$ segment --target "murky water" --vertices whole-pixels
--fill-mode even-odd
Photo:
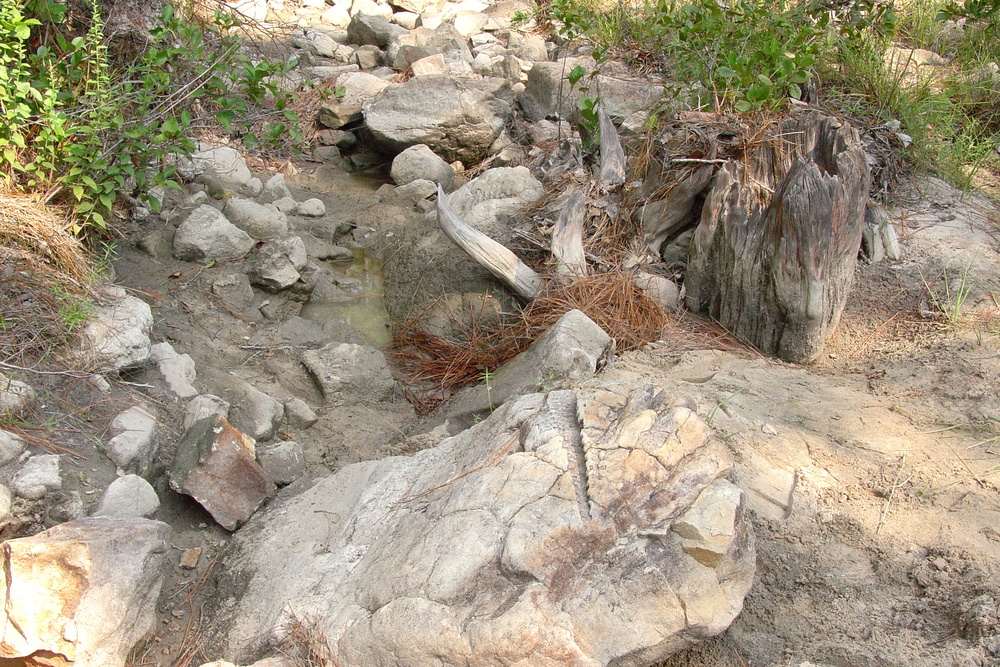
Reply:
[[[352,262],[329,264],[338,276],[337,284],[346,295],[340,300],[305,304],[300,316],[321,324],[333,320],[344,321],[363,335],[369,345],[382,349],[390,343],[389,316],[383,301],[381,263],[359,250]]]

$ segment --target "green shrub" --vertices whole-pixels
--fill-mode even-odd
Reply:
[[[56,31],[42,31],[44,21],[57,22],[63,19],[52,0],[35,0],[31,6],[39,13],[29,17],[21,0],[0,0],[0,180],[17,189],[45,194],[47,200],[58,199],[73,206],[77,232],[89,225],[105,228],[121,195],[143,197],[155,211],[160,204],[145,193],[154,185],[176,187],[174,168],[163,161],[170,153],[188,155],[194,150],[193,131],[218,123],[225,132],[239,134],[247,145],[277,141],[296,134],[296,118],[288,106],[289,97],[273,83],[292,66],[253,60],[244,54],[244,41],[231,30],[238,24],[232,17],[217,12],[214,23],[204,26],[182,22],[168,4],[139,56],[124,63],[110,62],[101,14],[95,2],[88,31],[69,40]]]

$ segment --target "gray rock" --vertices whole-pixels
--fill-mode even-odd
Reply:
[[[368,346],[343,343],[332,343],[320,349],[303,351],[302,356],[303,363],[320,385],[324,395],[329,400],[337,396],[343,400],[379,402],[391,398],[395,387],[395,383],[385,358],[379,350]]]
[[[199,262],[222,262],[242,259],[253,247],[255,243],[253,238],[230,222],[221,212],[209,205],[201,205],[191,213],[185,221],[178,227],[173,240],[173,254],[178,259]]]
[[[5,430],[0,430],[0,466],[4,466],[18,459],[26,448],[26,443],[22,440],[20,436]]]
[[[402,34],[390,44],[386,52],[386,59],[395,70],[404,70],[418,60],[439,54],[448,54],[445,60],[471,62],[473,58],[465,37],[456,31],[452,25],[447,24],[433,30],[423,27]]]
[[[195,362],[189,354],[178,354],[170,343],[164,342],[152,346],[150,352],[150,360],[156,364],[167,385],[168,389],[181,399],[187,399],[195,396],[199,393],[192,384],[196,377]]]
[[[543,62],[548,61],[548,53],[544,39],[541,35],[529,34],[524,34],[519,41],[514,53],[518,58],[532,62]]]
[[[230,404],[229,419],[233,426],[257,440],[266,441],[273,437],[284,416],[284,407],[282,403],[238,378],[232,377],[223,394]]]
[[[177,451],[168,474],[171,486],[176,491],[190,496],[203,506],[223,528],[231,531],[243,524],[276,489],[261,467],[256,463],[253,439],[237,430],[221,417],[202,419],[185,433],[177,447]]]
[[[10,517],[13,503],[13,494],[9,488],[6,485],[0,484],[0,521],[5,521]]]
[[[333,58],[339,45],[331,36],[322,31],[310,29],[305,29],[296,32],[292,40],[293,47],[304,49],[308,52],[321,57]]]
[[[198,173],[208,173],[228,185],[238,187],[243,186],[253,177],[243,158],[237,151],[228,147],[216,147],[198,151],[192,154],[191,159]]]
[[[433,55],[421,58],[413,62],[410,66],[410,70],[415,78],[436,75],[448,75],[450,71],[442,53]]]
[[[511,219],[517,217],[530,204],[538,200],[544,192],[542,184],[532,176],[527,166],[491,168],[449,195],[452,207],[465,223],[497,239],[509,238]]]
[[[13,492],[19,497],[31,500],[39,500],[52,491],[59,491],[62,487],[62,481],[60,469],[60,457],[56,455],[36,455],[29,458],[13,477],[10,485]]]
[[[341,75],[336,80],[334,86],[343,88],[343,94],[338,98],[329,100],[320,106],[317,119],[324,127],[336,130],[346,125],[361,121],[363,117],[363,105],[373,98],[390,85],[388,81],[368,73],[354,72]]]
[[[249,279],[251,283],[271,292],[276,292],[294,285],[300,278],[300,272],[306,265],[308,258],[304,242],[297,235],[285,238],[266,242],[254,252],[250,259]]]
[[[5,601],[0,654],[13,664],[38,664],[32,656],[44,655],[71,656],[73,667],[124,667],[133,646],[154,630],[155,608],[166,568],[170,529],[165,523],[134,518],[124,519],[102,517],[83,519],[59,525],[34,536],[6,541],[2,556],[3,574],[0,578],[0,593]]]
[[[251,198],[259,197],[263,190],[263,183],[259,178],[253,177],[244,185],[241,191],[247,196]],[[197,193],[200,197],[193,196],[192,200],[197,204],[207,203],[208,198],[207,193]]]
[[[318,417],[314,411],[303,400],[296,398],[285,403],[285,413],[289,426],[296,429],[306,429],[313,425],[318,421]]]
[[[412,145],[425,144],[447,161],[459,160],[467,164],[476,163],[484,157],[489,147],[499,135],[510,116],[509,85],[505,80],[490,78],[480,80],[456,79],[449,76],[427,76],[385,89],[363,107],[365,122],[377,147],[387,152],[397,153]]]
[[[446,414],[450,417],[460,417],[492,410],[510,400],[529,392],[557,387],[587,379],[595,374],[600,363],[614,353],[614,340],[580,310],[570,310],[526,350],[503,365],[485,382],[461,390],[447,405]]]
[[[131,474],[120,477],[112,482],[105,491],[93,516],[128,517],[138,518],[151,516],[159,507],[160,503],[157,493],[147,481],[138,475]]]
[[[236,197],[232,197],[225,202],[224,215],[237,227],[257,239],[270,239],[284,236],[288,231],[288,225],[286,216],[275,208],[259,204],[251,200]]]
[[[148,467],[156,451],[154,437],[157,425],[155,416],[142,406],[134,406],[119,414],[111,421],[110,432],[114,435],[104,446],[108,457],[121,469],[134,468],[141,471]]]
[[[404,29],[390,23],[387,17],[356,13],[352,17],[347,29],[348,39],[350,43],[361,45],[372,45],[378,47],[386,47],[393,37],[406,31]]]
[[[298,204],[297,211],[298,215],[305,217],[313,217],[311,218],[322,217],[326,212],[326,208],[324,203],[321,199],[315,198],[310,198]]]
[[[284,214],[291,214],[296,212],[299,204],[292,197],[283,197],[274,201],[273,204],[278,211]]]
[[[394,182],[398,185],[404,185],[419,179],[426,179],[439,184],[447,191],[451,189],[454,179],[454,171],[452,167],[425,145],[421,144],[406,149],[394,158],[391,167],[390,174]]]
[[[128,294],[123,288],[115,285],[106,285],[90,291],[95,298],[94,318],[82,329],[77,345],[80,361],[92,365],[101,371],[117,371],[138,366],[148,361],[151,344],[149,336],[153,323],[150,307],[144,301]]]
[[[383,52],[376,46],[372,45],[362,45],[355,52],[355,56],[359,67],[363,70],[369,70],[379,66],[382,63],[384,56]]]
[[[230,408],[230,404],[220,397],[210,394],[204,394],[192,398],[186,405],[183,423],[183,427],[185,431],[191,428],[196,422],[209,417],[213,418],[218,417],[228,418]]]
[[[308,612],[346,664],[486,667],[502,655],[507,664],[649,665],[723,631],[739,613],[754,576],[754,539],[741,492],[725,479],[732,466],[731,454],[684,400],[639,383],[593,383],[581,389],[524,396],[510,402],[484,422],[415,455],[354,464],[267,508],[238,534],[230,545],[219,590],[235,602],[211,615],[207,632],[234,656],[253,649],[258,637]]]
[[[4,374],[0,374],[0,415],[18,416],[33,403],[36,397],[34,389],[26,383],[11,378]]]
[[[287,186],[284,175],[279,173],[272,176],[263,184],[263,188],[259,198],[260,203],[264,204],[273,202],[286,197],[291,198],[291,193]]]
[[[303,475],[305,469],[305,460],[301,446],[293,441],[283,441],[258,451],[258,458],[260,465],[274,483],[279,486],[287,486]]]
[[[247,276],[243,273],[228,273],[214,280],[211,288],[212,294],[219,298],[227,306],[237,311],[247,311],[255,304],[255,296]]]
[[[680,290],[676,283],[666,277],[654,274],[644,273],[639,273],[635,279],[636,286],[643,291],[651,298],[662,307],[669,310],[678,310],[680,301]]]

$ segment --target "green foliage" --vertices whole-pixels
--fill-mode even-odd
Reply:
[[[195,147],[190,133],[214,120],[232,134],[238,134],[248,146],[297,136],[295,115],[288,107],[289,96],[273,82],[291,66],[252,60],[243,53],[244,42],[230,30],[237,24],[232,17],[217,13],[213,24],[205,26],[183,22],[167,4],[145,50],[126,63],[110,62],[100,9],[94,2],[88,31],[69,40],[58,31],[43,31],[44,25],[61,22],[66,9],[55,0],[0,0],[0,181],[26,191],[45,193],[72,205],[78,221],[77,231],[88,225],[105,228],[121,195],[142,196],[156,210],[159,204],[143,194],[154,186],[177,187],[174,168],[164,162],[169,154],[189,155]]]
[[[965,0],[961,5],[953,2],[945,5],[939,10],[938,19],[942,21],[964,18],[971,22],[984,21],[995,22],[1000,10],[1000,0]]]
[[[53,286],[51,290],[53,297],[59,302],[58,317],[67,333],[72,334],[95,316],[94,305],[88,300],[58,286]]]

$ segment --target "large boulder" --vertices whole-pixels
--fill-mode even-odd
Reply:
[[[0,626],[0,663],[23,665],[72,665],[76,667],[123,667],[133,646],[154,628],[156,603],[165,571],[170,529],[166,524],[145,519],[100,517],[83,519],[59,525],[35,536],[7,541],[3,544],[0,595],[5,602],[3,622]]]
[[[365,102],[373,98],[384,89],[390,85],[388,81],[368,73],[360,72],[350,72],[338,76],[334,86],[342,89],[342,95],[323,103],[318,112],[317,120],[327,128],[336,129],[363,119],[362,109]]]
[[[534,665],[647,665],[723,631],[738,614],[753,579],[755,550],[743,492],[727,479],[733,463],[727,449],[685,401],[648,385],[633,383],[595,383],[579,390],[527,395],[503,406],[484,422],[415,455],[354,464],[317,481],[305,491],[274,503],[248,523],[227,549],[218,607],[205,615],[220,652],[241,660],[278,640],[292,618],[309,618],[337,649],[338,662],[346,667]]]
[[[464,164],[473,164],[485,157],[491,144],[496,140],[511,114],[509,84],[505,80],[493,78],[479,80],[457,79],[445,75],[421,77],[398,86],[388,87],[364,105],[365,122],[377,147],[394,155],[413,145],[425,144],[447,161],[461,160]]]

